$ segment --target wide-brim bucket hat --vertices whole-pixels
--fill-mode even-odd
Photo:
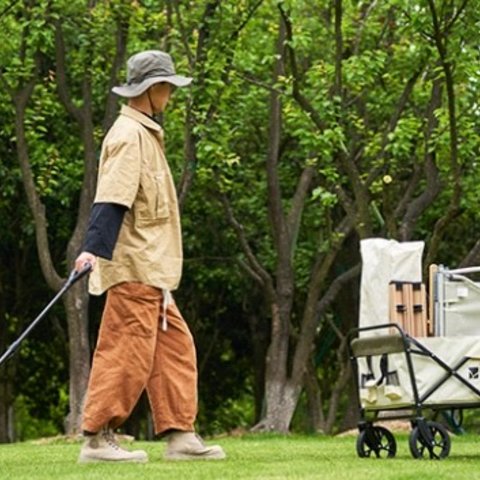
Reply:
[[[183,87],[187,86],[192,82],[192,78],[178,75],[176,73],[173,61],[170,55],[162,51],[156,50],[148,50],[136,54],[130,57],[127,62],[127,83],[123,85],[114,87],[112,91],[116,94],[123,97],[130,98],[136,97],[145,92],[148,88],[157,83],[166,82],[178,87]]]

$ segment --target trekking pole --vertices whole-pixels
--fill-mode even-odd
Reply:
[[[14,341],[0,358],[0,366],[14,354],[22,342],[31,331],[42,319],[48,312],[51,308],[70,287],[84,276],[91,271],[92,267],[91,264],[86,264],[83,269],[79,271],[73,270],[65,283],[55,296],[43,310],[24,331],[16,341]]]

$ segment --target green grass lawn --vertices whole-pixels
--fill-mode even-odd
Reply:
[[[338,437],[308,436],[257,436],[251,435],[233,438],[229,437],[217,439],[215,443],[222,444],[229,457],[223,461],[169,462],[162,459],[165,442],[135,442],[133,447],[146,449],[151,461],[146,464],[94,464],[80,465],[76,463],[80,445],[68,443],[53,443],[39,444],[35,442],[0,445],[0,479],[25,480],[45,479],[130,480],[167,479],[171,480],[220,479],[287,479],[380,480],[435,479],[470,480],[480,478],[480,437],[469,435],[453,438],[450,456],[442,461],[412,459],[409,451],[407,434],[396,435],[398,445],[397,456],[393,459],[357,458],[354,436]]]

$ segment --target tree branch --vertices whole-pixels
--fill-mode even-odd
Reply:
[[[266,286],[265,285],[264,279],[252,268],[249,265],[249,264],[241,259],[239,259],[238,262],[241,268],[253,279],[262,287]]]
[[[343,51],[342,17],[343,13],[342,0],[335,0],[334,8],[335,14],[335,72],[334,95],[338,96],[339,98],[343,98],[342,91],[342,73]]]
[[[237,29],[231,34],[231,40],[236,40],[241,32],[247,25],[248,23],[254,15],[263,2],[265,0],[258,0],[256,4],[247,12],[247,14],[244,19],[239,25]]]
[[[177,21],[179,25],[180,29],[180,33],[181,39],[183,45],[187,56],[188,62],[191,72],[193,72],[195,65],[195,60],[192,52],[190,48],[188,40],[188,36],[185,25],[184,25],[182,16],[180,11],[179,2],[178,0],[173,0],[174,9],[177,17]]]
[[[297,237],[300,226],[303,211],[305,204],[306,198],[311,186],[312,180],[315,174],[315,168],[311,166],[308,166],[303,170],[297,185],[296,191],[292,200],[292,205],[287,217],[287,229],[291,238],[291,249],[290,256],[293,257]]]
[[[311,278],[309,284],[307,297],[303,312],[301,326],[292,366],[292,375],[295,379],[303,375],[310,353],[312,349],[318,322],[317,317],[317,307],[318,299],[332,265],[340,249],[348,235],[352,231],[354,223],[354,219],[349,216],[345,216],[332,234],[332,244],[326,254],[319,252],[314,266],[312,270]]]
[[[292,46],[293,42],[293,30],[290,18],[280,3],[278,5],[285,27],[286,35],[286,44],[289,57],[293,80],[292,91],[293,97],[313,122],[319,131],[323,131],[326,127],[326,126],[317,111],[303,94],[302,94],[300,86],[301,80],[297,64],[295,51]]]
[[[116,42],[115,53],[110,71],[109,82],[104,117],[102,123],[103,130],[107,131],[113,123],[116,114],[117,104],[117,96],[111,91],[118,81],[118,74],[122,67],[125,61],[127,43],[129,32],[129,18],[119,14],[116,22],[117,26],[116,35]]]
[[[361,271],[361,264],[358,264],[336,277],[320,300],[319,300],[317,304],[317,309],[316,322],[318,325],[320,318],[324,315],[326,311],[336,298],[339,293],[344,286],[346,284],[359,275]]]
[[[218,92],[218,99],[222,96],[228,83],[230,82],[230,75],[233,68],[233,64],[235,52],[234,46],[225,45],[225,49],[227,53],[225,64],[224,68],[223,68],[220,81],[223,86]],[[247,14],[244,20],[235,31],[230,34],[230,42],[234,45],[237,41],[240,34],[253,16],[255,12],[263,2],[263,0],[259,0]],[[209,108],[206,116],[207,122],[210,122],[213,118],[218,109],[219,103],[218,101],[212,103]]]
[[[14,0],[8,4],[0,13],[0,19],[6,15],[16,4],[20,2],[20,0]]]
[[[444,233],[450,223],[459,213],[461,194],[461,170],[458,161],[458,137],[456,115],[456,104],[454,88],[454,82],[451,64],[447,57],[445,33],[440,30],[439,22],[434,0],[427,0],[432,14],[435,43],[440,59],[445,76],[445,80],[447,96],[450,137],[450,158],[451,172],[453,176],[453,192],[450,203],[446,211],[445,215],[436,222],[429,245],[429,249],[425,261],[426,265],[432,264],[435,257],[440,243]]]
[[[477,240],[477,241],[470,251],[468,253],[465,258],[461,261],[458,267],[459,268],[464,268],[466,267],[478,265],[480,261],[480,240]]]
[[[458,19],[465,9],[467,5],[469,0],[463,0],[463,2],[459,8],[456,13],[446,25],[445,30],[446,34],[447,33],[451,30]]]
[[[274,288],[272,279],[266,270],[262,267],[251,248],[246,237],[243,225],[241,225],[235,217],[230,203],[225,194],[221,193],[220,198],[224,207],[229,223],[233,227],[243,251],[248,261],[249,268],[256,274],[251,276],[257,281],[261,280],[262,286],[267,289],[272,298],[274,297]],[[248,268],[247,271],[251,271]]]
[[[46,217],[45,208],[37,192],[33,174],[30,163],[27,143],[25,135],[25,112],[37,79],[39,64],[39,60],[37,55],[36,62],[36,69],[30,80],[28,81],[16,91],[12,99],[16,109],[15,125],[17,152],[21,170],[23,183],[30,210],[34,219],[37,250],[42,271],[47,282],[52,289],[56,291],[60,289],[62,283],[62,279],[56,271],[52,260],[47,228],[48,223]]]
[[[73,103],[70,95],[66,73],[65,48],[62,28],[60,20],[56,20],[55,23],[56,67],[56,83],[59,97],[68,113],[80,124],[82,123],[83,119],[81,109],[77,108]]]
[[[266,161],[267,175],[268,199],[268,209],[274,242],[280,258],[284,258],[286,252],[290,250],[290,232],[287,231],[286,221],[282,205],[282,193],[278,173],[278,164],[280,153],[280,144],[282,120],[282,104],[280,95],[274,92],[270,93],[270,107],[268,141],[268,149]],[[283,22],[280,23],[276,50],[277,54],[277,60],[275,64],[273,76],[273,84],[277,82],[279,76],[284,75],[283,47],[285,39],[285,30]]]
[[[425,134],[424,147],[425,151],[424,158],[424,169],[426,182],[426,186],[423,192],[415,199],[411,201],[412,188],[407,189],[407,194],[399,204],[398,211],[405,206],[406,211],[401,224],[399,237],[403,241],[410,240],[414,226],[418,218],[436,198],[441,189],[439,174],[435,159],[435,151],[432,152],[429,144],[433,133],[438,124],[435,114],[436,109],[441,105],[441,93],[442,87],[439,79],[433,82],[431,98],[427,111],[427,124]]]
[[[389,142],[389,134],[394,131],[409,100],[414,87],[417,81],[424,69],[424,62],[413,74],[408,80],[398,101],[395,109],[390,118],[387,126],[384,130],[381,147],[379,152],[376,157],[376,161],[380,160],[384,155]],[[384,166],[380,165],[371,171],[365,182],[366,186],[369,187],[383,170]]]
[[[355,45],[353,49],[354,55],[358,55],[360,47],[361,40],[364,28],[366,24],[368,18],[375,8],[377,6],[378,0],[373,0],[367,7],[363,9],[360,19],[360,24],[355,36],[355,41],[354,45]]]
[[[220,0],[210,0],[206,4],[199,30],[196,52],[195,58],[188,47],[187,32],[183,24],[178,3],[176,0],[175,5],[178,21],[181,22],[181,33],[184,44],[189,60],[189,64],[192,72],[196,69],[196,79],[195,84],[197,91],[201,91],[204,87],[205,79],[205,64],[207,56],[207,51],[206,46],[211,33],[210,28],[210,24],[220,3]],[[194,132],[197,124],[197,115],[193,107],[193,100],[192,97],[187,109],[185,129],[186,134],[185,143],[185,163],[181,178],[177,189],[179,206],[182,211],[186,196],[194,179],[197,161],[196,145],[198,140],[198,134]]]

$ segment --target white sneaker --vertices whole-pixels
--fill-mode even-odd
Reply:
[[[176,431],[168,435],[167,439],[168,443],[164,456],[165,459],[170,460],[185,460],[206,459],[217,460],[226,458],[226,455],[223,449],[218,445],[206,446],[198,435],[193,432]]]
[[[384,393],[386,397],[393,401],[402,399],[402,390],[400,386],[396,385],[386,385],[384,388]]]
[[[363,402],[373,404],[371,403],[376,403],[377,399],[377,389],[376,385],[371,387],[365,388],[361,388],[360,391],[360,398]]]
[[[118,444],[112,431],[105,429],[94,435],[88,436],[81,450],[78,461],[80,463],[105,462],[131,462],[144,463],[148,461],[148,457],[146,452],[142,450],[137,450],[131,452],[121,448]]]

